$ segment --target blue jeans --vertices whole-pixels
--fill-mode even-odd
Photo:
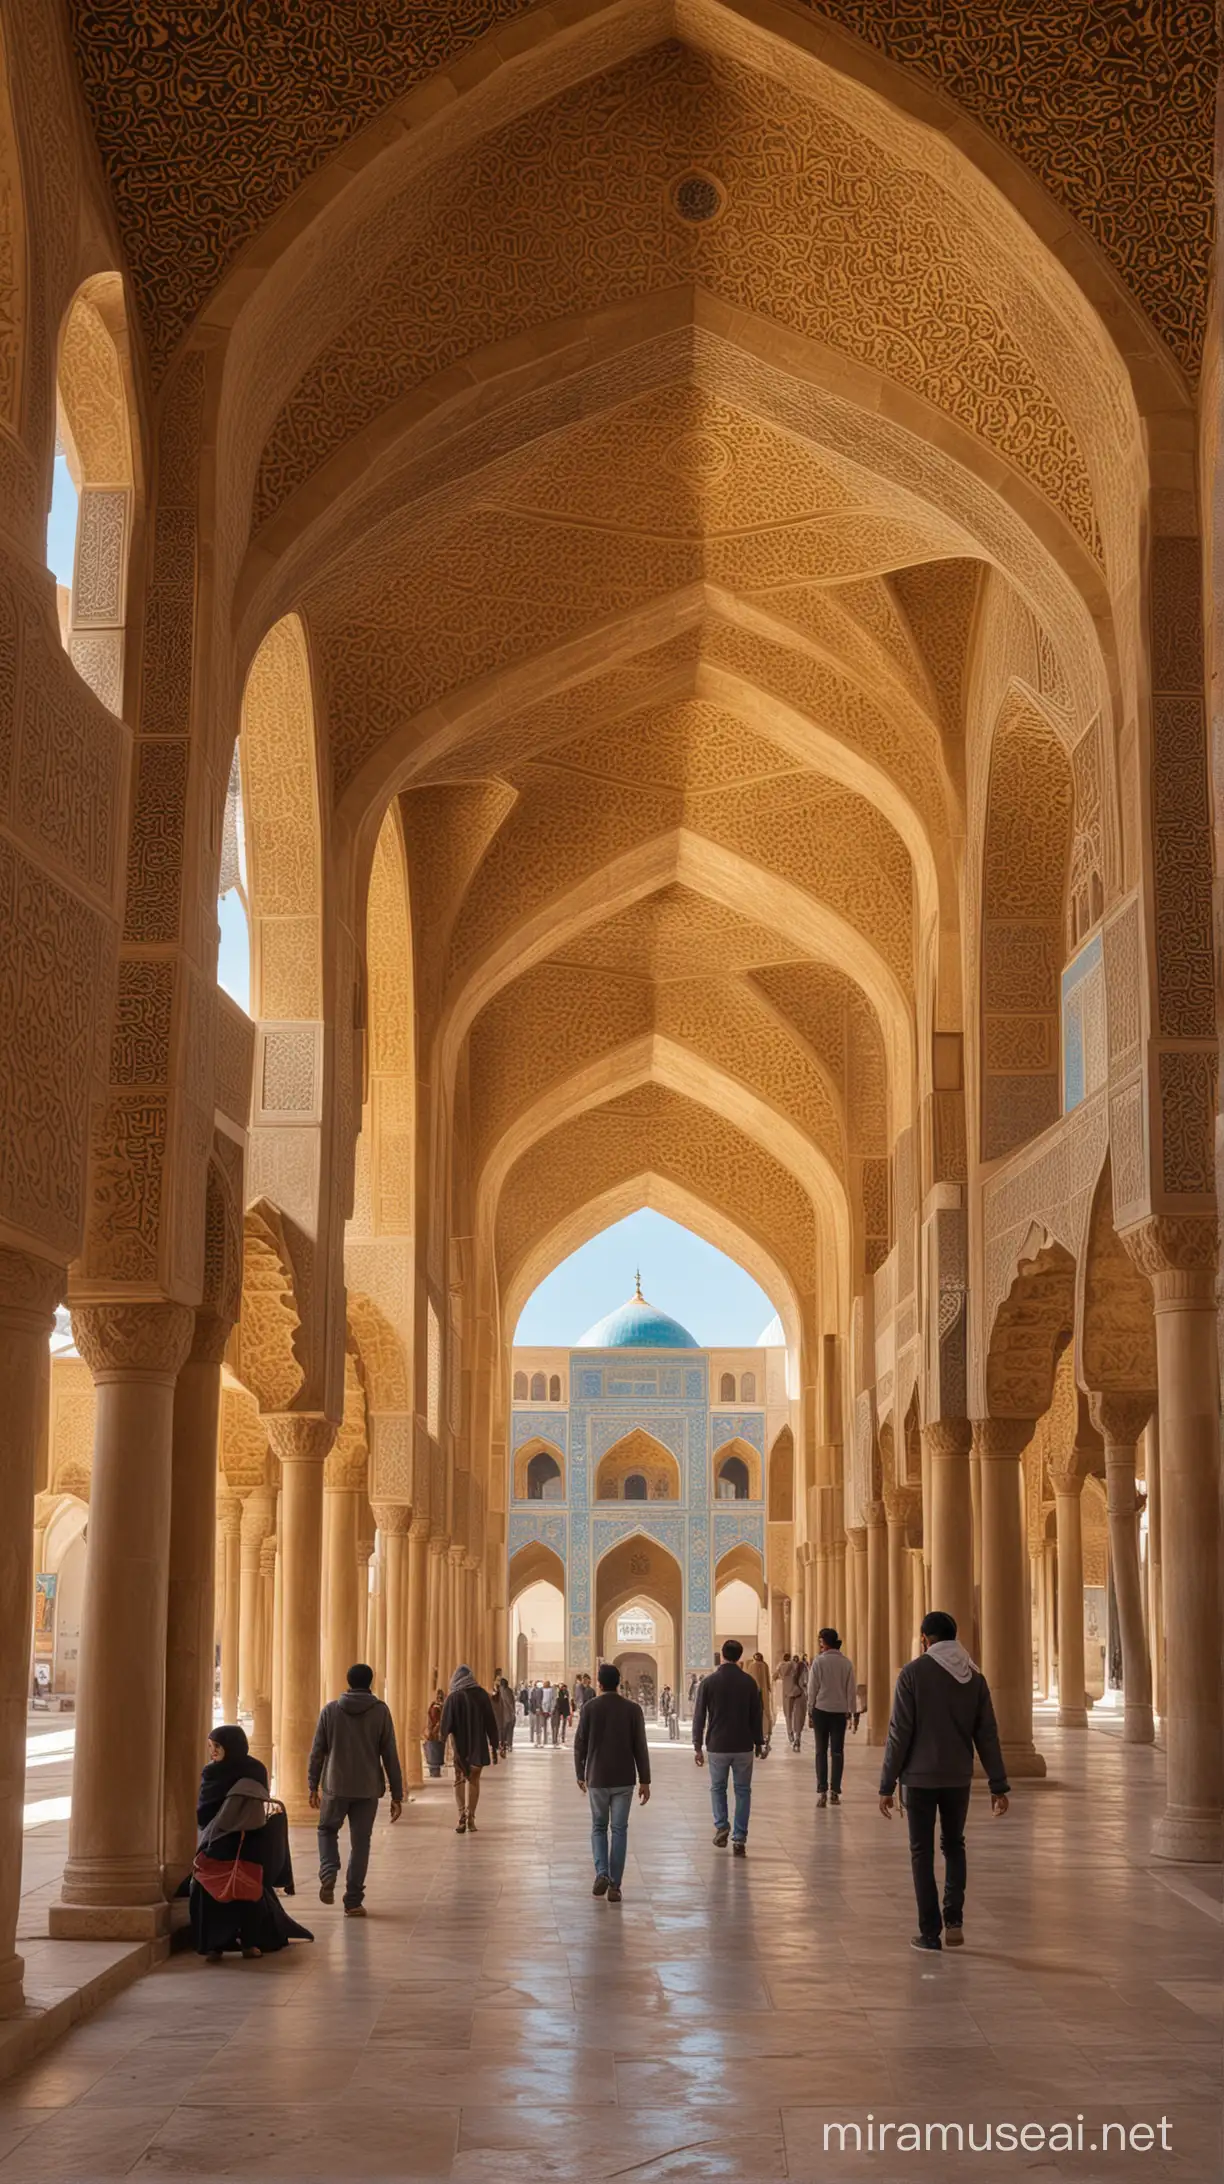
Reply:
[[[735,1812],[732,1836],[734,1842],[745,1842],[748,1834],[754,1754],[750,1751],[736,1754],[707,1750],[711,1798],[715,1828],[719,1831],[728,1827],[728,1777],[733,1774],[735,1794]]]
[[[354,1798],[323,1796],[317,1830],[320,1882],[335,1881],[340,1869],[339,1831],[347,1817],[349,1828],[349,1857],[343,1901],[346,1907],[362,1905],[371,1846],[371,1840],[378,1810],[378,1798]]]
[[[620,1886],[626,1864],[628,1823],[633,1791],[630,1787],[604,1788],[589,1786],[587,1792],[590,1809],[592,1850],[597,1877],[607,1878],[612,1886]],[[609,1853],[609,1825],[612,1845]]]

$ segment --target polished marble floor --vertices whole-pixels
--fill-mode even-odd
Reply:
[[[655,1747],[655,1796],[632,1820],[624,1903],[592,1900],[586,1816],[567,1751],[521,1749],[488,1780],[476,1839],[457,1839],[446,1789],[430,1785],[395,1830],[379,1825],[366,1922],[321,1907],[307,1884],[297,1906],[318,1939],[260,1963],[172,1958],[0,2091],[0,2178],[184,2177],[522,2179],[816,2179],[1081,2178],[1208,2180],[1220,2174],[1222,1904],[1219,1870],[1150,1867],[1146,1832],[1159,1801],[1161,1755],[1041,1724],[1051,1778],[1022,1788],[1002,1823],[974,1805],[966,1949],[924,1959],[907,1947],[914,1926],[903,1824],[881,1820],[872,1794],[878,1755],[853,1744],[844,1806],[814,1811],[811,1756],[776,1748],[757,1776],[749,1854],[742,1862],[711,1848],[707,1786],[685,1746]],[[1083,2151],[931,2152],[867,2151],[871,2124],[973,2123],[979,2148],[987,2122],[1083,2125]],[[1140,2133],[1126,2153],[1091,2150],[1104,2122]],[[825,2150],[826,2123],[858,2124],[864,2150]],[[298,1857],[303,1884],[312,1875],[309,1838]]]

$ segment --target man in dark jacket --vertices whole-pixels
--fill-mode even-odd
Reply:
[[[941,1611],[931,1611],[920,1623],[921,1654],[902,1669],[896,1684],[879,1788],[880,1812],[891,1819],[897,1781],[903,1785],[920,1930],[911,1943],[916,1950],[941,1950],[941,1912],[934,1867],[934,1830],[938,1815],[945,1866],[942,1927],[948,1946],[963,1944],[963,1911],[966,1883],[965,1824],[969,1808],[975,1749],[988,1780],[993,1814],[999,1818],[1007,1812],[1009,1788],[988,1684],[958,1639],[955,1618]]]
[[[734,1856],[746,1856],[754,1756],[760,1756],[764,1740],[763,1712],[760,1685],[740,1667],[743,1649],[739,1641],[731,1638],[723,1644],[721,1665],[702,1680],[696,1694],[692,1725],[696,1764],[703,1767],[708,1752],[715,1847],[725,1847],[730,1834]],[[733,1776],[735,1792],[734,1831],[729,1825],[727,1784],[729,1775]]]
[[[347,1817],[350,1849],[343,1902],[346,1916],[365,1917],[364,1892],[372,1834],[379,1801],[390,1785],[392,1823],[400,1820],[404,1789],[390,1708],[372,1693],[373,1670],[361,1663],[348,1670],[346,1694],[324,1706],[320,1714],[308,1764],[309,1802],[320,1814],[318,1829],[320,1900],[331,1905],[340,1868],[339,1830]]]
[[[458,1817],[456,1833],[477,1833],[475,1819],[483,1769],[491,1763],[496,1766],[500,1742],[498,1723],[490,1694],[478,1684],[469,1666],[462,1665],[453,1673],[443,1711],[440,1731],[443,1743],[450,1739],[455,1770],[455,1788]]]
[[[649,1801],[651,1772],[642,1707],[619,1694],[620,1670],[613,1663],[602,1663],[598,1669],[599,1697],[592,1696],[579,1715],[574,1751],[578,1788],[589,1797],[591,1837],[596,1876],[592,1893],[614,1903],[622,1902],[622,1880],[626,1859],[628,1822],[635,1779],[641,1805]]]

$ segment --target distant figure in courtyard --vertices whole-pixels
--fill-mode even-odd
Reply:
[[[698,1671],[694,1670],[690,1673],[688,1688],[688,1702],[691,1708],[693,1703],[698,1683],[700,1679]]]
[[[744,1665],[746,1671],[756,1682],[761,1693],[762,1705],[763,1743],[762,1757],[767,1758],[769,1754],[775,1708],[772,1687],[772,1679],[768,1663],[758,1649]]]
[[[498,1723],[500,1756],[505,1758],[512,1748],[517,1712],[517,1703],[513,1692],[504,1674],[497,1678],[493,1695],[494,1710]]]
[[[661,1717],[666,1725],[669,1741],[678,1739],[679,1721],[677,1703],[669,1684],[664,1684],[660,1693],[659,1708]]]
[[[552,1723],[552,1741],[554,1745],[566,1743],[572,1708],[568,1687],[563,1683],[557,1687],[555,1702],[551,1719]]]
[[[347,1818],[349,1831],[349,1856],[343,1902],[346,1916],[364,1917],[364,1894],[372,1834],[380,1800],[390,1785],[392,1823],[400,1819],[403,1800],[402,1775],[390,1709],[372,1692],[373,1672],[367,1664],[356,1664],[347,1671],[348,1691],[322,1707],[308,1763],[309,1802],[320,1814],[318,1825],[320,1901],[332,1904],[340,1868],[339,1831]]]
[[[529,1694],[528,1709],[530,1741],[533,1745],[543,1742],[546,1731],[546,1724],[543,1712],[543,1686],[537,1679],[531,1686]]]
[[[574,1690],[574,1700],[575,1712],[580,1713],[585,1706],[594,1698],[595,1694],[592,1688],[589,1673],[581,1671],[576,1678]]]
[[[545,1678],[542,1686],[540,1703],[541,1723],[541,1731],[539,1741],[543,1744],[547,1744],[549,1740],[556,1741],[556,1733],[553,1723],[557,1693],[549,1678]]]
[[[601,1663],[598,1672],[599,1692],[582,1711],[577,1728],[574,1751],[578,1789],[589,1796],[592,1849],[596,1875],[592,1894],[620,1904],[627,1849],[628,1822],[635,1780],[641,1805],[649,1801],[651,1774],[644,1716],[639,1704],[619,1694],[620,1670],[612,1663]]]
[[[488,1764],[497,1765],[499,1746],[498,1724],[490,1694],[477,1682],[470,1668],[462,1664],[453,1674],[442,1717],[442,1736],[451,1738],[458,1819],[455,1833],[476,1833],[475,1814],[479,1800],[482,1772]]]
[[[802,1728],[806,1709],[806,1678],[800,1655],[786,1651],[774,1672],[773,1680],[780,1682],[782,1710],[791,1749],[799,1752]]]
[[[840,1634],[829,1626],[818,1631],[817,1652],[809,1671],[807,1691],[808,1715],[815,1734],[816,1750],[817,1808],[826,1807],[830,1793],[830,1757],[832,1804],[840,1805],[847,1720],[858,1730],[857,1681],[853,1664],[842,1650]]]
[[[218,1725],[210,1734],[197,1800],[198,1839],[195,1868],[189,1886],[189,1915],[196,1952],[218,1963],[226,1951],[238,1949],[246,1959],[282,1950],[292,1938],[313,1940],[312,1934],[289,1917],[274,1890],[279,1886],[294,1891],[284,1810],[268,1813],[269,1785],[266,1766],[250,1755],[246,1734],[239,1725]],[[229,1883],[235,1859],[252,1866],[263,1887],[254,1900],[222,1901],[212,1891]]]
[[[739,1640],[729,1639],[723,1643],[721,1665],[699,1683],[691,1727],[697,1766],[705,1766],[708,1755],[715,1847],[725,1847],[730,1834],[734,1856],[745,1856],[749,1821],[754,1756],[761,1756],[764,1734],[760,1687],[741,1665],[743,1648]],[[735,1796],[734,1825],[728,1821],[728,1776],[733,1777]]]
[[[931,1611],[920,1622],[920,1655],[903,1667],[897,1680],[879,1786],[880,1811],[891,1819],[897,1782],[903,1785],[920,1930],[910,1945],[920,1951],[940,1951],[942,1927],[948,1946],[962,1945],[967,1868],[964,1831],[969,1807],[975,1750],[986,1773],[994,1816],[1007,1813],[1009,1790],[990,1692],[983,1675],[958,1640],[955,1618],[941,1611]],[[934,1833],[937,1816],[945,1868],[942,1917],[934,1867]]]
[[[439,1777],[442,1771],[445,1749],[441,1734],[441,1719],[445,1695],[439,1686],[427,1710],[423,1747],[426,1765],[431,1778]]]

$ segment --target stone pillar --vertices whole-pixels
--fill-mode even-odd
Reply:
[[[223,1479],[219,1479],[216,1504],[217,1522],[224,1572],[220,1636],[220,1699],[222,1718],[228,1724],[238,1721],[241,1612],[241,1527],[242,1505],[238,1496],[228,1491]]]
[[[444,1624],[446,1553],[449,1544],[445,1537],[434,1534],[429,1539],[429,1561],[427,1607],[427,1651],[428,1657],[427,1680],[430,1700],[443,1679],[443,1657],[446,1639]]]
[[[1124,1741],[1147,1744],[1154,1740],[1150,1662],[1144,1620],[1138,1531],[1139,1505],[1136,1489],[1136,1445],[1156,1402],[1153,1394],[1092,1393],[1089,1412],[1104,1441],[1110,1554],[1123,1657]]]
[[[913,1624],[912,1589],[909,1554],[913,1530],[920,1512],[920,1498],[915,1490],[905,1487],[886,1487],[884,1497],[887,1526],[889,1663],[891,1684],[911,1655],[909,1650]]]
[[[251,1747],[272,1773],[274,1753],[273,1717],[273,1673],[277,1540],[274,1532],[269,1532],[263,1540],[260,1552],[256,1693],[252,1711]]]
[[[273,1783],[279,1783],[279,1757],[281,1742],[283,1675],[283,1496],[277,1492],[277,1524],[274,1567],[271,1646],[272,1650],[271,1687],[272,1713]]]
[[[1158,1415],[1153,1415],[1148,1424],[1145,1436],[1145,1482],[1147,1490],[1147,1533],[1148,1549],[1147,1572],[1148,1602],[1147,1622],[1152,1673],[1154,1713],[1161,1717],[1165,1711],[1167,1694],[1162,1571],[1162,1523],[1160,1445]]]
[[[241,1714],[253,1721],[259,1687],[259,1643],[260,1575],[263,1544],[273,1527],[273,1497],[268,1489],[253,1488],[243,1498],[239,1534],[240,1559],[239,1664],[238,1706]]]
[[[363,1661],[376,1668],[372,1658],[373,1591],[371,1581],[371,1564],[375,1549],[375,1539],[362,1526],[373,1528],[372,1513],[366,1503],[359,1506],[358,1537],[356,1548],[357,1619],[357,1650],[353,1659]],[[375,1668],[375,1687],[378,1690],[378,1676]]]
[[[73,1312],[75,1340],[95,1379],[96,1405],[87,1562],[82,1617],[71,1818],[61,1901],[49,1908],[51,1935],[72,1938],[149,1938],[167,1931],[169,1915],[162,1882],[162,1821],[168,1588],[171,1538],[172,1460],[175,1382],[194,1335],[194,1314],[185,1307],[161,1302],[90,1304]]]
[[[368,1630],[367,1649],[370,1664],[374,1671],[374,1686],[380,1696],[385,1696],[386,1650],[385,1577],[385,1544],[379,1532],[375,1541],[373,1579],[369,1590],[367,1626]]]
[[[867,1681],[868,1647],[868,1610],[867,1533],[865,1525],[849,1528],[847,1535],[847,1584],[850,1633],[850,1651],[855,1670],[860,1698],[865,1705]]]
[[[1035,1696],[1044,1700],[1049,1697],[1052,1689],[1052,1667],[1046,1609],[1046,1577],[1044,1544],[1030,1554],[1030,1593],[1033,1635],[1034,1670],[1033,1685]]]
[[[265,1417],[270,1444],[281,1463],[282,1677],[278,1791],[293,1824],[309,1825],[311,1820],[307,1788],[307,1765],[319,1711],[319,1644],[321,1601],[323,1464],[337,1431],[331,1422],[316,1416],[281,1413]]]
[[[909,1549],[911,1602],[911,1625],[908,1658],[915,1658],[920,1651],[921,1623],[926,1611],[926,1565],[922,1546],[911,1545]]]
[[[328,1699],[338,1696],[347,1688],[347,1669],[362,1659],[365,1639],[364,1614],[357,1583],[357,1553],[360,1505],[359,1493],[351,1487],[327,1484],[325,1473],[323,1530],[325,1559],[324,1588],[326,1607],[323,1652],[323,1684]]]
[[[795,1547],[795,1588],[792,1615],[791,1650],[797,1654],[802,1653],[806,1642],[807,1620],[807,1594],[809,1574],[806,1559],[806,1543],[799,1542]]]
[[[922,1429],[923,1450],[929,1461],[931,1528],[930,1555],[931,1561],[930,1608],[953,1615],[962,1641],[970,1651],[974,1643],[974,1526],[971,1475],[971,1428],[968,1419],[950,1418],[934,1422]]]
[[[463,1600],[463,1576],[464,1548],[453,1543],[449,1549],[447,1587],[448,1611],[447,1623],[451,1656],[443,1675],[444,1688],[448,1687],[450,1674],[466,1659],[464,1651],[467,1635],[464,1625]]]
[[[1044,1776],[1047,1764],[1034,1745],[1032,1731],[1032,1634],[1030,1577],[1021,1492],[1021,1457],[1035,1429],[1034,1419],[992,1418],[974,1422],[974,1447],[980,1463],[981,1529],[981,1665],[991,1689],[1005,1765],[1011,1778]]]
[[[67,1283],[64,1268],[0,1247],[0,1400],[3,1404],[4,1431],[0,1446],[0,1689],[0,2017],[18,2014],[23,2008],[23,1961],[15,1947],[20,1900],[33,1593],[30,1547],[39,1449],[45,1432],[48,1348],[56,1307]]]
[[[162,1855],[165,1892],[171,1897],[192,1864],[196,1845],[196,1801],[213,1714],[215,1678],[216,1499],[221,1361],[230,1325],[209,1311],[196,1313],[191,1353],[179,1372],[174,1392],[171,1473],[171,1501],[166,1646]]]
[[[413,1521],[409,1537],[407,1695],[408,1717],[403,1734],[402,1760],[406,1782],[417,1784],[423,1780],[421,1746],[428,1706],[432,1697],[429,1681],[430,1668],[428,1638],[428,1594],[431,1563],[428,1519],[420,1518]]]
[[[866,1506],[867,1650],[868,1744],[881,1746],[886,1740],[892,1693],[889,1646],[889,1574],[888,1535],[883,1501],[876,1501]]]
[[[375,1517],[383,1543],[385,1575],[386,1635],[385,1700],[391,1712],[401,1756],[405,1756],[409,1721],[409,1671],[408,1658],[410,1607],[409,1533],[413,1516],[408,1506],[379,1503],[375,1507]]]
[[[1075,1464],[1050,1470],[1055,1493],[1058,1579],[1057,1590],[1059,1727],[1087,1728],[1084,1628],[1084,1584],[1081,1511],[1084,1476]]]
[[[1121,1239],[1152,1283],[1157,1346],[1167,1693],[1165,1720],[1167,1807],[1154,1832],[1153,1847],[1158,1857],[1191,1862],[1217,1862],[1224,1849],[1224,1696],[1221,1685],[1219,1378],[1215,1289],[1217,1240],[1215,1220],[1161,1218],[1145,1222]]]

